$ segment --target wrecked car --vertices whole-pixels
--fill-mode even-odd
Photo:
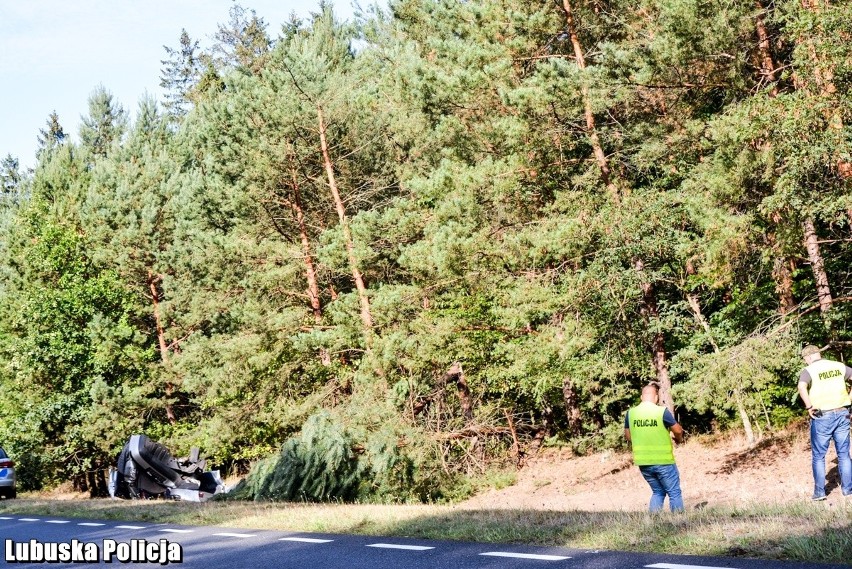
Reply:
[[[189,457],[174,458],[163,445],[150,439],[144,435],[132,435],[119,454],[116,467],[110,468],[109,493],[112,498],[133,499],[161,498],[202,503],[217,494],[224,493],[226,489],[218,471],[205,471],[206,459],[200,459],[198,448],[192,448]]]

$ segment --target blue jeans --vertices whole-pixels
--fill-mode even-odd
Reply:
[[[814,498],[824,497],[826,493],[825,487],[826,477],[825,459],[831,440],[833,440],[838,458],[838,467],[841,483],[841,490],[844,495],[852,494],[852,460],[850,460],[850,421],[846,409],[835,412],[825,413],[822,417],[811,419],[810,432],[812,455],[812,465],[814,481]]]
[[[640,472],[652,489],[652,495],[649,506],[649,512],[655,512],[660,511],[663,507],[665,496],[669,495],[669,503],[671,511],[683,511],[684,508],[680,485],[679,472],[675,464],[663,465],[639,466]]]

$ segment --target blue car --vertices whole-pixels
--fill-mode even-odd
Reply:
[[[16,479],[14,465],[14,461],[10,459],[4,450],[0,447],[0,495],[4,496],[8,499],[12,498],[16,498]]]

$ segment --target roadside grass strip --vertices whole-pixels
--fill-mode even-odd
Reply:
[[[571,558],[568,556],[562,556],[538,554],[533,554],[510,552],[495,551],[491,552],[480,553],[481,556],[487,556],[511,558],[548,561],[559,561],[569,559]]]
[[[669,555],[716,556],[721,551],[737,551],[737,557],[848,564],[851,539],[849,529],[852,502],[836,508],[816,507],[809,502],[800,504],[749,504],[691,510],[677,516],[661,515],[650,519],[645,512],[624,512],[469,510],[436,505],[397,505],[275,504],[232,502],[196,504],[161,502],[123,504],[105,500],[48,501],[25,498],[11,501],[0,500],[0,519],[15,524],[56,520],[102,520],[117,531],[139,530],[187,533],[192,530],[172,531],[179,527],[208,526],[204,532],[225,531],[238,532],[277,531],[289,537],[273,537],[282,541],[322,544],[337,539],[317,539],[321,536],[353,534],[367,537],[360,543],[377,545],[379,540],[387,547],[404,549],[386,540],[445,540],[488,543],[477,551],[505,552],[511,544],[589,550],[622,550]],[[695,559],[685,559],[686,563],[658,563],[646,569],[715,569],[711,560],[705,565],[695,565]],[[736,568],[738,560],[729,561]],[[805,526],[813,531],[801,532]],[[41,515],[45,518],[22,517]]]
[[[367,547],[379,548],[392,549],[409,550],[416,551],[422,551],[434,549],[434,547],[428,546],[405,545],[401,544],[378,543],[365,546]]]

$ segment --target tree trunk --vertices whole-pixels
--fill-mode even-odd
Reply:
[[[504,414],[507,420],[507,423],[509,427],[513,442],[511,453],[516,462],[516,466],[521,466],[523,458],[523,454],[521,451],[516,429],[512,415],[509,411],[504,409]]]
[[[621,192],[614,182],[612,173],[597,132],[589,87],[584,74],[582,74],[581,93],[583,100],[587,134],[604,183],[612,201],[617,206],[621,201]],[[662,332],[656,332],[652,344],[652,364],[660,389],[660,401],[673,412],[673,401],[671,397],[671,383],[668,370],[664,338]],[[581,72],[587,69],[584,54],[577,32],[577,28],[570,0],[562,0],[562,7],[566,17],[567,31],[573,47],[576,63]],[[644,283],[642,287],[644,311],[649,320],[658,316],[656,295],[652,283]],[[636,260],[637,270],[642,271],[644,267],[642,260]]]
[[[326,126],[322,109],[318,105],[317,110],[319,129],[320,143],[324,166],[330,191],[331,191],[343,233],[348,260],[359,299],[360,307],[360,314],[364,330],[365,339],[368,349],[372,343],[372,331],[373,323],[366,286],[362,275],[359,269],[352,236],[344,205],[339,192],[335,177],[333,163],[330,156],[326,135]]]
[[[164,369],[168,372],[170,369],[170,361],[168,345],[167,345],[159,307],[160,295],[157,285],[162,279],[162,275],[156,275],[150,271],[148,273],[148,283],[151,294],[159,348],[161,359]],[[170,381],[165,383],[165,393],[167,400],[165,404],[165,409],[168,421],[173,425],[177,422],[173,407],[169,400],[172,396],[174,392],[174,386]]]
[[[664,337],[661,331],[656,331],[653,336],[651,349],[652,353],[652,365],[659,388],[660,403],[667,407],[674,414],[673,400],[671,394],[671,383],[668,368]],[[640,274],[641,282],[640,286],[643,296],[640,311],[648,323],[659,318],[659,310],[653,284],[644,280],[644,262],[638,258],[634,263],[635,270]]]
[[[445,381],[449,379],[455,379],[459,395],[462,413],[463,417],[468,421],[473,420],[473,406],[471,394],[460,362],[454,362],[445,375]]]
[[[319,289],[307,227],[305,222],[300,189],[296,172],[294,168],[291,168],[291,172],[293,195],[293,199],[291,203],[291,208],[297,223],[300,238],[304,257],[305,269],[309,297],[313,315],[316,323],[321,325],[322,319],[322,310]]]
[[[778,67],[772,55],[771,45],[765,22],[766,8],[761,0],[754,0],[758,11],[756,15],[756,28],[758,39],[758,48],[762,74],[766,81],[774,83],[769,97],[775,98],[778,94]],[[792,309],[794,305],[794,300],[792,292],[792,271],[788,264],[794,261],[781,256],[775,258],[772,274],[779,300],[779,309],[782,316],[786,316]],[[777,249],[777,241],[774,231],[767,238],[771,249]],[[780,215],[775,213],[772,220],[776,225],[780,224]]]
[[[319,288],[307,226],[304,216],[304,212],[297,174],[295,168],[291,168],[293,199],[291,203],[291,209],[296,219],[304,257],[308,296],[316,325],[322,325],[322,309]],[[320,348],[320,358],[322,365],[327,366],[331,365],[331,357],[329,351],[325,348]]]
[[[668,370],[667,359],[667,353],[665,348],[664,337],[661,332],[657,332],[654,336],[652,350],[652,364],[660,387],[659,391],[660,403],[665,406],[674,414],[674,409],[673,400],[671,392],[671,382]]]
[[[742,400],[742,394],[740,389],[736,388],[733,389],[733,393],[737,407],[738,412],[741,419],[748,443],[750,446],[754,444],[756,440],[751,422]]]
[[[764,16],[766,9],[760,0],[755,0],[755,4],[758,10],[756,17],[756,29],[758,37],[758,47],[761,66],[761,73],[765,80],[773,84],[769,95],[774,98],[778,95],[778,80],[777,67],[772,56],[771,46],[768,33],[766,28]]]
[[[821,313],[824,319],[831,308],[833,303],[833,299],[827,274],[824,267],[824,262],[821,255],[813,219],[808,216],[803,223],[804,239],[809,261],[810,261],[814,275],[817,290],[817,294]]]
[[[792,269],[790,265],[794,262],[793,260],[777,257],[774,262],[772,274],[775,282],[775,288],[779,301],[779,309],[783,317],[791,312],[795,304],[792,291],[793,283]]]
[[[563,399],[565,407],[569,433],[573,437],[579,437],[582,433],[582,425],[578,394],[571,378],[566,376],[563,380]]]
[[[613,180],[608,160],[601,144],[596,128],[596,124],[591,101],[590,91],[585,74],[581,73],[581,94],[583,101],[586,124],[586,132],[601,174],[601,178],[615,204],[620,203],[620,193]],[[576,26],[570,0],[563,0],[562,6],[566,16],[567,29],[574,51],[576,63],[581,72],[586,69],[584,54],[576,30]]]
[[[772,275],[775,285],[775,289],[778,296],[779,303],[779,307],[782,317],[787,315],[792,311],[795,304],[793,293],[793,273],[795,269],[795,259],[791,258],[785,256],[778,241],[775,229],[774,228],[767,233],[766,241],[769,249],[775,253]],[[770,218],[775,227],[780,227],[782,219],[780,213],[774,212]]]

